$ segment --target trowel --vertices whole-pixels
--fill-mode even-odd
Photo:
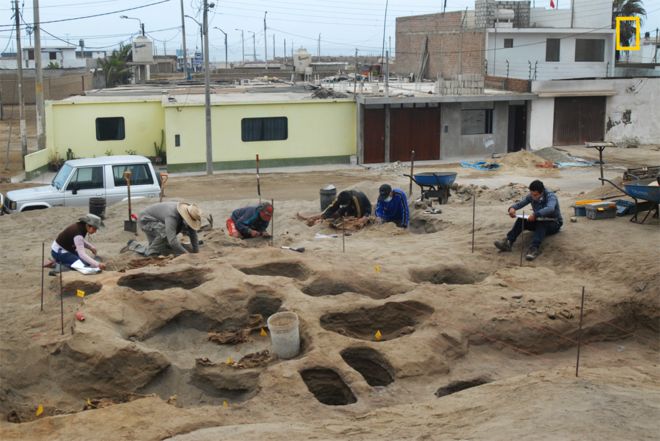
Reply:
[[[303,253],[305,250],[305,248],[303,247],[297,247],[281,246],[282,249],[286,249],[291,250],[297,252]]]
[[[137,234],[137,223],[133,219],[132,213],[131,196],[130,184],[131,174],[131,170],[126,170],[123,175],[127,185],[128,207],[128,220],[124,221],[124,231],[135,233]]]

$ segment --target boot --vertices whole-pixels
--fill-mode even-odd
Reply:
[[[526,256],[525,256],[527,261],[532,261],[540,255],[540,249],[534,246],[531,246],[528,250]]]
[[[495,241],[494,244],[500,251],[506,252],[511,251],[512,247],[512,242],[510,241],[506,238],[503,238],[505,239]]]

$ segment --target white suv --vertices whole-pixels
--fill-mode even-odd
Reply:
[[[8,213],[22,212],[27,210],[42,209],[57,206],[87,206],[90,198],[101,197],[106,199],[106,205],[110,205],[127,199],[127,185],[123,175],[125,171],[130,170],[131,198],[158,198],[160,191],[160,175],[156,173],[149,159],[143,156],[125,155],[70,160],[65,162],[62,167],[52,181],[51,185],[24,189],[7,192],[5,196],[0,195],[3,210]]]

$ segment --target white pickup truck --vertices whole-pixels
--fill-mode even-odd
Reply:
[[[10,191],[5,195],[0,195],[2,203],[2,210],[7,213],[12,213],[58,206],[87,206],[91,197],[102,197],[106,199],[106,205],[110,205],[127,199],[127,185],[124,175],[125,170],[131,172],[130,184],[131,192],[131,199],[150,198],[158,199],[160,192],[160,176],[154,169],[149,159],[143,156],[131,155],[124,155],[70,160],[65,162],[62,167],[53,179],[50,185]]]

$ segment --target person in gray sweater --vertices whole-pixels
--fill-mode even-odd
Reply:
[[[202,211],[195,205],[182,202],[161,202],[149,206],[139,213],[138,224],[147,237],[148,245],[145,246],[129,240],[128,249],[147,256],[156,255],[166,255],[171,254],[180,255],[188,252],[196,254],[199,250],[199,244],[197,232],[201,227]],[[179,232],[190,237],[190,246],[182,244],[178,238]]]

